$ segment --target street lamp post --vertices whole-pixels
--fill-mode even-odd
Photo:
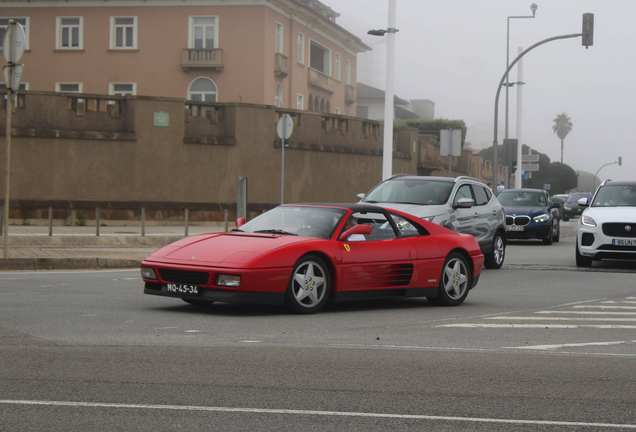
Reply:
[[[393,137],[394,99],[394,62],[395,40],[395,34],[398,30],[395,28],[396,0],[389,0],[388,27],[386,30],[369,30],[368,34],[376,36],[383,36],[387,33],[386,83],[384,109],[384,124],[383,147],[382,180],[389,178],[392,174]]]
[[[594,187],[596,190],[596,181],[598,174],[602,168],[603,168],[610,165],[617,164],[620,166],[622,165],[622,157],[619,156],[617,161],[605,164],[600,167],[597,171],[594,177]]]
[[[532,3],[530,7],[532,12],[532,16],[507,16],[507,37],[506,60],[506,67],[508,71],[510,64],[509,59],[509,50],[510,28],[510,19],[535,18],[538,7],[536,3]],[[505,119],[504,138],[509,139],[509,88],[516,83],[509,83],[509,74],[507,71],[505,84],[506,88],[505,93]],[[506,187],[509,187],[509,175],[506,175],[505,182]],[[518,142],[518,148],[521,149],[522,143]],[[517,170],[520,170],[519,160]],[[497,183],[496,177],[493,182]],[[520,150],[516,153],[520,154]],[[519,139],[518,135],[516,139]]]
[[[507,76],[511,68],[526,54],[535,48],[548,42],[562,39],[573,38],[583,36],[583,41],[582,45],[587,47],[592,45],[593,31],[593,14],[587,13],[583,15],[583,29],[582,33],[564,35],[548,38],[536,43],[519,54],[512,63],[508,66],[497,87],[495,100],[494,117],[493,162],[493,193],[497,193],[497,184],[496,180],[498,175],[498,117],[499,99],[502,87],[503,87]]]

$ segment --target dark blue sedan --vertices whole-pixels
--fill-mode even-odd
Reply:
[[[501,191],[497,197],[499,201],[505,209],[506,215],[506,237],[511,240],[518,239],[542,239],[545,245],[549,245],[560,240],[560,222],[558,210],[561,204],[552,202],[547,192],[539,189],[512,189]]]

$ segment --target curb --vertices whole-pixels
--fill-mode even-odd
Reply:
[[[57,270],[80,269],[107,269],[136,268],[140,267],[141,260],[133,259],[105,258],[4,258],[0,260],[0,271],[15,270]]]

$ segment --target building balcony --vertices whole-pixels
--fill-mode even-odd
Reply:
[[[289,58],[281,53],[275,53],[275,75],[285,77],[289,74]]]
[[[345,103],[349,104],[353,104],[356,100],[355,93],[355,87],[354,87],[350,85],[346,85],[345,88]]]
[[[218,71],[223,70],[222,49],[218,48],[209,49],[199,48],[194,49],[183,49],[181,67],[186,71],[190,68],[212,68]]]
[[[331,93],[334,93],[335,87],[334,83],[334,79],[327,75],[317,70],[312,68],[308,68],[308,84],[318,87]]]

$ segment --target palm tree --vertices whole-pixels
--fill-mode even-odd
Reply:
[[[553,126],[553,132],[557,134],[557,135],[561,141],[561,163],[563,163],[563,150],[564,146],[563,142],[565,138],[569,133],[572,129],[573,125],[570,118],[564,113],[560,114],[553,120],[555,123]]]

